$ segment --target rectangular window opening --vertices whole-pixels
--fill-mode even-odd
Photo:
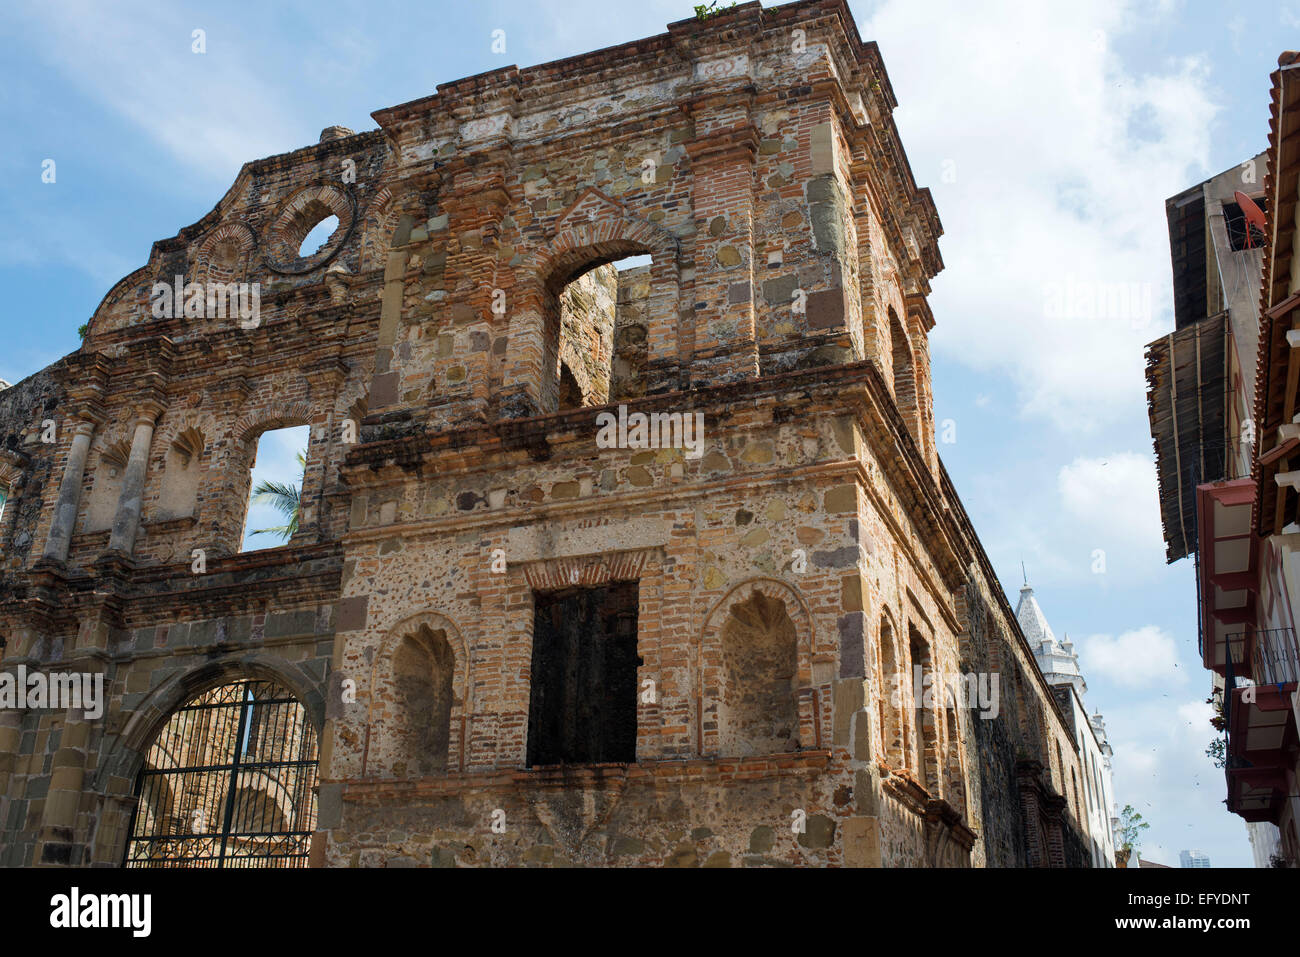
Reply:
[[[1261,248],[1267,245],[1267,238],[1260,229],[1248,223],[1244,212],[1237,202],[1226,202],[1222,205],[1230,247],[1234,251],[1240,251],[1251,248]],[[1267,213],[1267,200],[1261,195],[1253,200],[1263,213]]]
[[[298,528],[301,496],[305,471],[305,458],[310,436],[307,425],[265,431],[258,439],[248,486],[249,491],[241,550],[246,552],[278,547],[288,544]]]
[[[638,666],[642,663],[637,653],[638,582],[622,582],[600,586],[534,593],[534,624],[527,763],[529,767],[562,764],[635,763],[636,757]]]

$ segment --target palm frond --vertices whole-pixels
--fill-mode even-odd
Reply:
[[[292,518],[300,506],[301,488],[292,485],[270,481],[263,481],[258,483],[253,492],[252,501],[257,504],[267,504],[273,507],[287,518]]]
[[[297,485],[263,480],[256,485],[250,498],[250,503],[271,505],[289,521],[284,525],[249,531],[250,536],[269,534],[277,535],[287,543],[298,531],[301,508],[301,491],[306,469],[305,449],[299,451],[296,458],[304,473]]]
[[[286,525],[284,526],[276,526],[269,528],[249,531],[249,535],[275,534],[287,541],[296,531],[295,525]]]

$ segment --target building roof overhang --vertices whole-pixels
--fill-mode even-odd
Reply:
[[[1167,561],[1171,563],[1197,550],[1196,499],[1198,485],[1226,477],[1226,350],[1228,327],[1226,312],[1188,324],[1147,346],[1148,413],[1156,458],[1161,517],[1167,549]]]
[[[1294,294],[1293,261],[1297,196],[1300,191],[1300,55],[1288,52],[1279,57],[1279,68],[1272,75],[1267,176],[1265,186],[1268,243],[1264,258],[1260,308],[1261,324],[1256,374],[1256,408],[1257,448],[1261,454],[1252,471],[1259,484],[1255,525],[1261,537],[1279,533],[1285,524],[1287,494],[1274,476],[1291,472],[1297,447],[1285,448],[1286,431],[1293,431],[1297,414],[1297,390],[1300,385],[1300,295]]]

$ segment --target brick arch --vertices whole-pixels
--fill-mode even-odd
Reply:
[[[909,323],[906,318],[901,318],[892,305],[887,308],[891,350],[891,382],[896,406],[918,448],[922,447],[921,410],[921,386],[916,351],[913,346]]]
[[[123,466],[129,456],[133,431],[130,421],[126,419],[121,419],[116,423],[103,430],[96,433],[92,442],[91,451],[97,456],[102,457],[107,456],[111,458],[120,456]]]
[[[13,454],[7,450],[0,449],[0,485],[9,490],[10,495],[23,484],[25,474],[18,459],[12,458]]]
[[[426,630],[435,635],[442,632],[451,652],[452,662],[448,749],[446,767],[448,771],[464,767],[468,743],[465,717],[472,713],[469,674],[468,646],[458,625],[449,617],[439,612],[427,609],[405,617],[385,630],[371,667],[367,706],[367,733],[371,741],[365,759],[368,764],[385,739],[382,717],[377,711],[376,704],[388,704],[393,700],[394,658],[407,640],[413,637],[419,642],[421,633]],[[363,766],[362,775],[367,774],[367,767]]]
[[[767,578],[752,578],[734,586],[720,599],[713,606],[706,616],[702,635],[706,641],[720,629],[731,606],[748,600],[757,592],[785,603],[787,612],[795,625],[801,654],[813,654],[815,650],[811,615],[801,594],[795,587],[779,579]]]
[[[257,246],[257,237],[251,226],[240,221],[218,225],[202,240],[195,257],[196,273],[200,281],[227,282],[233,281],[245,275]],[[218,245],[228,242],[234,243],[238,250],[238,258],[232,266],[224,267],[212,261]]]
[[[398,215],[397,205],[393,203],[393,192],[389,186],[384,186],[377,191],[371,199],[362,218],[361,233],[362,255],[362,267],[362,272],[383,267],[395,228]]]
[[[435,204],[436,184],[419,187],[408,184],[401,185],[394,183],[380,188],[371,199],[361,217],[362,271],[384,268],[388,252],[397,247],[393,241],[401,217],[406,214],[414,215],[417,227],[426,219]]]
[[[96,773],[91,790],[111,794],[129,794],[150,745],[175,711],[196,696],[215,687],[237,680],[260,679],[275,681],[284,686],[302,703],[317,734],[322,734],[325,717],[325,688],[298,666],[271,654],[253,653],[226,656],[191,669],[176,671],[156,687],[128,717]],[[124,791],[119,784],[124,780],[128,783]]]
[[[216,417],[210,412],[187,408],[166,411],[159,420],[155,429],[154,443],[157,448],[164,449],[179,441],[188,447],[191,443],[193,437],[192,433],[196,432],[203,438],[205,445],[210,444],[219,433],[216,422]],[[191,434],[185,438],[181,437],[187,433]]]
[[[311,424],[314,413],[308,402],[276,402],[265,408],[244,414],[236,423],[233,430],[237,441],[246,442],[257,439],[262,433],[277,429]]]
[[[310,272],[329,263],[349,240],[357,224],[357,204],[354,192],[330,182],[306,186],[298,190],[278,208],[265,232],[263,260],[267,267],[278,273],[294,275]],[[330,238],[319,250],[304,257],[299,256],[300,243],[314,227],[333,214],[340,223]]]
[[[503,413],[510,417],[554,410],[558,400],[559,376],[557,362],[560,349],[557,296],[566,284],[589,270],[631,255],[651,255],[651,294],[648,303],[648,366],[676,357],[680,291],[680,242],[670,232],[640,217],[595,188],[589,188],[560,216],[546,242],[527,251],[515,273],[517,280],[508,322],[510,364],[502,371]]]
[[[108,738],[104,756],[87,791],[101,796],[101,829],[112,835],[110,861],[121,861],[130,836],[131,810],[136,781],[151,745],[176,710],[195,697],[217,686],[242,679],[259,679],[275,681],[291,692],[303,706],[319,741],[323,732],[325,716],[325,690],[321,684],[295,664],[265,652],[226,656],[191,669],[179,669],[157,686],[123,722],[121,733]]]
[[[811,614],[800,592],[788,582],[772,578],[753,578],[735,585],[715,603],[705,617],[697,652],[696,691],[698,704],[697,737],[703,756],[715,756],[721,753],[724,738],[718,725],[724,653],[723,632],[733,608],[749,603],[757,596],[780,602],[794,629],[795,665],[794,692],[798,725],[798,743],[801,748],[815,748],[821,746],[820,724],[812,681],[812,660],[817,647]]]

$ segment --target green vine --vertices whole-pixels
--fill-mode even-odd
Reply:
[[[733,8],[738,4],[734,2],[726,7],[719,7],[720,0],[713,0],[708,4],[700,4],[694,6],[694,10],[697,20],[702,22],[715,15]]]

